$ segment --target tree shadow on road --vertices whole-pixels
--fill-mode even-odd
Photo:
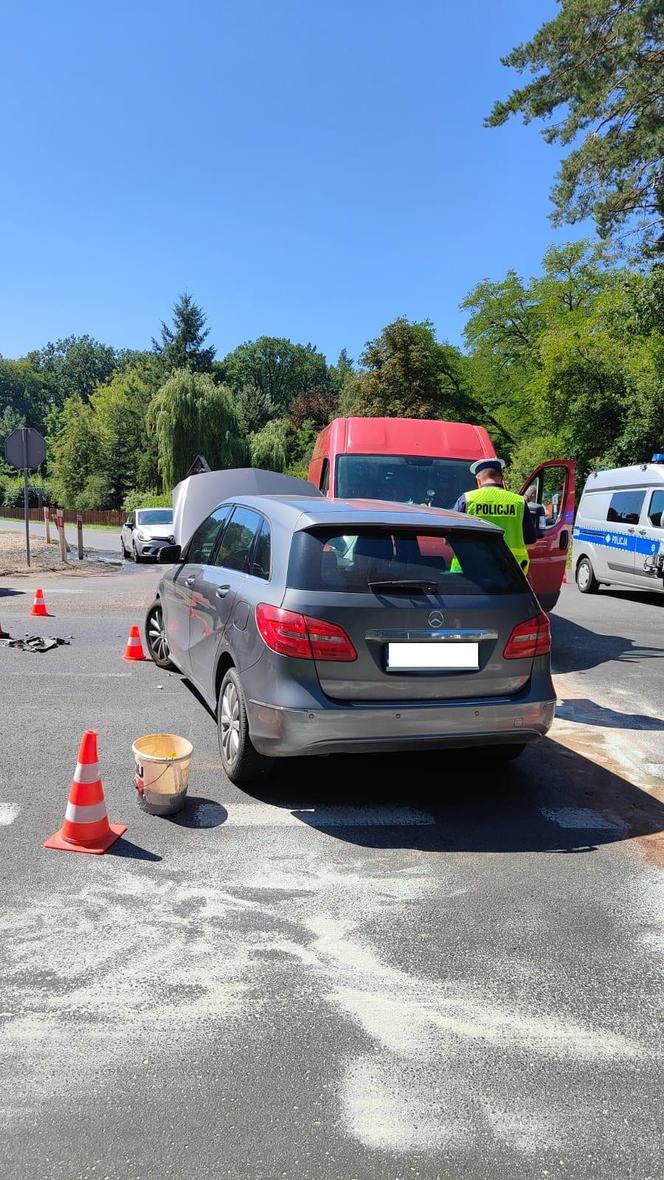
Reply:
[[[552,656],[554,667],[554,674],[558,674],[589,669],[610,661],[620,660],[622,662],[637,663],[656,658],[664,659],[664,646],[653,646],[645,647],[626,637],[615,635],[604,635],[589,629],[558,615],[550,615],[553,639]]]
[[[515,852],[566,853],[595,851],[600,846],[637,838],[651,837],[664,831],[664,806],[618,774],[547,738],[528,749],[517,762],[500,768],[471,751],[422,755],[358,756],[279,762],[275,777],[268,784],[244,789],[253,797],[296,812],[303,823],[327,833],[330,838],[368,847],[408,848],[440,853]],[[343,824],[343,812],[350,808],[369,808],[379,817],[381,808],[387,809],[388,819],[384,826],[377,821]],[[407,809],[400,821],[396,808],[411,809],[421,817],[409,826]],[[335,822],[333,809],[338,808],[341,822]]]
[[[627,713],[608,707],[601,706],[589,698],[573,698],[557,704],[556,711],[556,718],[583,724],[618,729],[649,731],[664,731],[664,719],[644,714]]]

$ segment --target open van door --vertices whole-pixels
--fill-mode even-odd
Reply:
[[[551,460],[542,463],[529,475],[519,490],[524,497],[538,527],[538,539],[535,545],[529,547],[530,563],[528,578],[544,609],[550,612],[558,600],[566,565],[567,555],[572,535],[575,505],[575,464],[569,460]]]

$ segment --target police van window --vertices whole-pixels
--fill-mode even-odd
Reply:
[[[638,491],[617,492],[612,495],[606,519],[610,522],[628,525],[634,525],[638,524],[645,493]]]
[[[652,526],[656,528],[664,528],[663,520],[664,512],[664,490],[653,492],[648,511],[649,520]]]

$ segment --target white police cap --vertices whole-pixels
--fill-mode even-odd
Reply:
[[[470,467],[470,472],[475,475],[482,471],[491,469],[500,471],[504,471],[506,465],[505,461],[499,458],[486,458],[474,462]]]

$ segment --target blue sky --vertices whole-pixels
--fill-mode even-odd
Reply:
[[[313,342],[333,360],[343,345],[357,358],[364,342],[397,315],[434,320],[439,338],[460,342],[463,317],[457,304],[482,277],[500,278],[509,266],[533,274],[548,243],[579,236],[580,230],[552,231],[548,192],[559,159],[533,126],[485,130],[481,120],[511,81],[498,59],[555,12],[554,0],[415,0],[228,0],[32,2],[6,5],[2,21],[0,225],[0,354],[14,357],[59,336],[87,333],[115,346],[148,347],[179,292],[188,289],[205,309],[217,354],[264,333]]]

